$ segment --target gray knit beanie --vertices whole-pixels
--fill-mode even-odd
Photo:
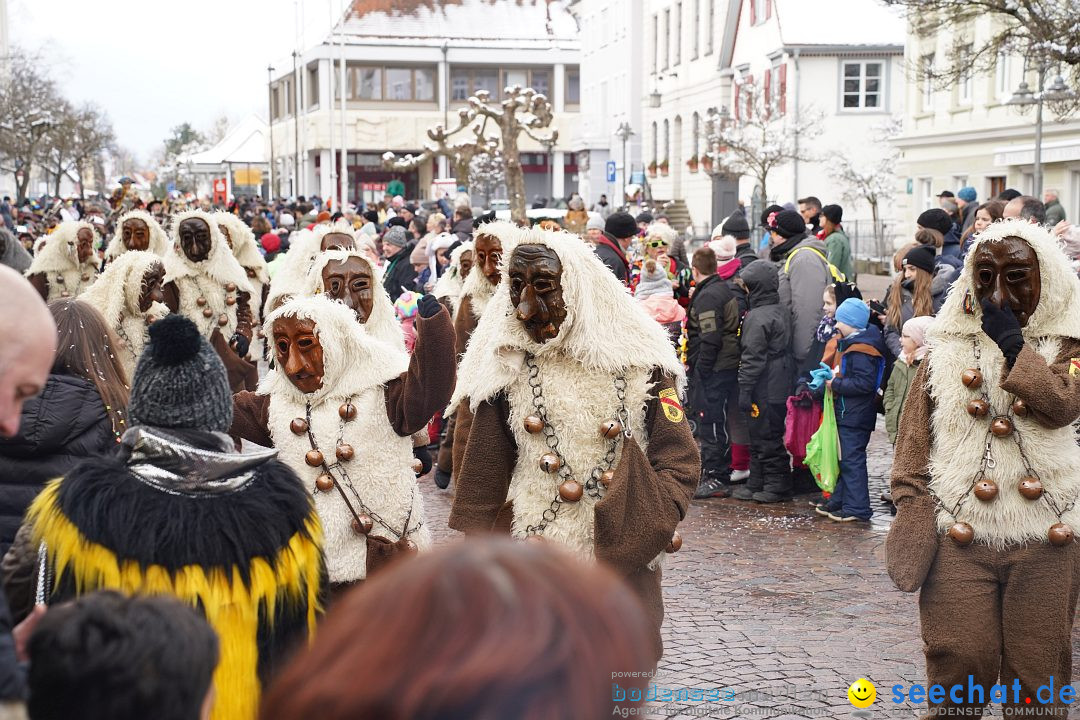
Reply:
[[[233,402],[225,368],[216,352],[188,318],[172,313],[149,327],[149,341],[137,364],[132,384],[128,409],[131,425],[146,425],[158,427],[226,432],[232,424]]]

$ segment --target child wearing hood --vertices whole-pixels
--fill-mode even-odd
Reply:
[[[635,297],[647,314],[666,328],[673,339],[679,336],[682,322],[685,317],[685,311],[675,298],[672,283],[664,269],[652,258],[646,258],[643,263],[640,278],[635,291]]]
[[[902,352],[897,358],[884,393],[884,405],[887,431],[891,442],[895,445],[904,404],[909,388],[919,366],[929,350],[926,340],[926,333],[933,321],[933,316],[919,316],[907,320],[903,325],[901,339]]]

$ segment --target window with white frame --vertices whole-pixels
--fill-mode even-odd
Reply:
[[[700,116],[698,112],[694,112],[692,118],[692,157],[698,157],[700,148],[700,137],[701,133],[700,120]]]
[[[692,28],[691,59],[697,59],[699,56],[700,42],[700,20],[699,16],[700,10],[700,0],[693,0],[692,19]]]
[[[706,26],[705,30],[706,44],[705,55],[712,54],[714,45],[713,36],[714,30],[715,4],[716,0],[706,0],[707,5]]]
[[[885,80],[884,71],[885,63],[881,60],[868,60],[866,61],[846,61],[842,63],[842,90],[841,109],[846,110],[879,110],[883,107],[884,85]]]
[[[934,91],[933,82],[934,63],[935,57],[933,53],[922,56],[921,63],[921,97],[922,111],[931,110],[933,106]]]
[[[964,68],[963,74],[958,78],[957,91],[957,102],[961,105],[970,105],[972,101],[973,81],[973,75],[971,69],[970,61],[973,51],[973,46],[969,45],[963,47],[958,51],[958,55],[960,66]]]
[[[657,14],[653,14],[651,20],[652,54],[652,73],[655,74],[658,69],[659,47],[659,19]]]
[[[752,9],[753,13],[753,24],[760,24],[766,21],[770,15],[769,0],[752,0],[753,5]]]
[[[1011,91],[1010,84],[1010,77],[1011,65],[1008,53],[1004,50],[1000,50],[997,55],[995,69],[995,94],[997,98],[1002,99],[1009,97]]]
[[[681,45],[682,23],[682,2],[675,4],[674,12],[675,14],[674,21],[674,25],[672,29],[673,65],[679,65],[681,62]]]
[[[938,207],[933,190],[933,177],[923,177],[918,180],[920,209],[928,209]]]
[[[670,64],[670,54],[671,44],[670,40],[671,24],[671,13],[670,9],[665,9],[663,13],[663,25],[662,34],[664,41],[664,49],[661,55],[662,64],[660,69],[667,70]]]

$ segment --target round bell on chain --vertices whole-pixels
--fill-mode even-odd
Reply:
[[[63,298],[67,298],[71,296],[71,294],[67,291],[62,291],[60,295],[62,299]]]
[[[202,296],[200,296],[196,298],[196,302],[197,306],[202,307],[206,306],[207,302],[206,298]]]
[[[971,544],[974,539],[974,530],[967,522],[957,522],[952,525],[946,533],[958,546],[966,546]]]
[[[237,299],[233,296],[229,296],[225,298],[225,303],[228,307],[229,306],[235,305]]]
[[[310,466],[317,467],[323,464],[324,458],[323,453],[316,449],[308,451],[305,455],[305,462]]]
[[[303,418],[294,418],[290,423],[290,429],[294,434],[301,435],[307,432],[309,426],[307,421]]]
[[[410,539],[405,539],[405,550],[408,552],[412,552],[414,553],[418,551],[418,548],[414,541]]]
[[[1019,417],[1027,417],[1030,411],[1028,405],[1024,400],[1017,398],[1012,403],[1011,407],[1013,414]]]
[[[228,324],[228,318],[226,314],[222,313],[218,318],[218,324],[223,327]]]
[[[256,334],[257,338],[261,339],[265,339],[265,335],[261,327],[256,330]]]
[[[979,418],[985,417],[989,412],[989,403],[985,400],[981,398],[976,398],[968,402],[966,408],[969,415]]]
[[[1020,482],[1018,486],[1019,493],[1026,499],[1031,500],[1037,500],[1043,495],[1043,486],[1039,477],[1029,476],[1025,476]]]
[[[231,282],[227,282],[225,286],[225,290],[228,292],[234,292],[237,288],[236,284]]]
[[[975,496],[980,500],[988,502],[994,500],[998,496],[999,489],[996,483],[989,479],[984,478],[975,484],[974,492]]]
[[[526,537],[526,542],[536,543],[540,543],[544,541],[544,536],[536,534],[531,534]]]
[[[599,484],[606,488],[609,487],[614,478],[615,472],[610,469],[605,471],[599,476],[598,480]]]
[[[212,309],[208,307],[207,307],[203,309],[202,313],[205,318],[209,318],[212,317],[214,313]]]
[[[610,440],[616,438],[622,431],[622,426],[620,422],[616,420],[608,420],[601,424],[600,429],[600,434],[605,438]]]
[[[683,542],[681,535],[677,530],[675,530],[670,541],[665,551],[670,554],[677,552],[681,549]]]
[[[421,474],[423,470],[423,464],[421,460],[414,458],[411,464],[412,471],[417,475]]]
[[[361,535],[367,535],[373,529],[373,521],[371,517],[366,514],[361,514],[352,520],[351,527],[355,533]]]
[[[143,317],[146,325],[148,326],[152,325],[155,321],[155,317],[148,315]]]
[[[977,390],[982,386],[983,380],[983,376],[980,370],[976,368],[969,368],[964,370],[961,377],[962,383],[971,390]]]
[[[1049,529],[1048,534],[1049,542],[1056,547],[1060,547],[1072,542],[1074,534],[1070,526],[1061,522],[1053,524]]]
[[[65,280],[63,276],[59,274],[56,278],[56,282],[61,285],[65,284]]]
[[[82,276],[81,274],[81,281],[84,282],[88,281],[91,277],[87,274],[83,274]]]
[[[1009,436],[1013,431],[1014,427],[1012,422],[1007,416],[998,416],[993,419],[990,428],[993,435],[1000,438]]]
[[[316,488],[320,491],[327,492],[334,488],[335,483],[334,479],[328,474],[324,473],[317,477],[315,482]]]
[[[339,418],[349,421],[355,419],[357,412],[356,406],[348,401],[339,406]]]
[[[533,415],[529,415],[524,418],[523,424],[526,431],[531,434],[536,434],[541,432],[544,427],[544,423],[540,417]]]
[[[354,456],[354,449],[350,444],[344,443],[337,446],[335,453],[338,460],[344,462],[352,460]]]
[[[564,501],[571,502],[576,502],[580,500],[583,494],[583,488],[580,483],[573,479],[568,479],[559,485],[558,490],[560,496]]]
[[[551,473],[557,472],[561,466],[561,462],[558,456],[553,453],[545,453],[540,459],[539,463],[540,467],[544,472]]]

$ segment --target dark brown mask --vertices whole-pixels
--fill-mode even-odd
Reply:
[[[327,262],[322,271],[323,285],[327,296],[344,304],[353,309],[359,322],[364,324],[371,315],[374,301],[374,282],[369,265],[359,257],[351,256],[342,261],[332,260]]]
[[[340,232],[330,232],[323,237],[321,243],[321,251],[337,249],[342,250],[355,250],[355,240],[351,235]]]
[[[1037,308],[1041,295],[1041,274],[1037,255],[1031,246],[1021,238],[1012,236],[997,242],[985,242],[978,247],[973,258],[974,280],[978,302],[987,300],[1001,308],[1009,306],[1017,318],[1021,327],[1025,327]]]
[[[147,312],[155,301],[164,303],[163,285],[165,273],[165,269],[161,263],[154,263],[147,270],[142,279],[139,300],[139,312]]]
[[[76,236],[76,250],[79,264],[86,262],[91,256],[93,252],[93,243],[94,237],[93,232],[89,229],[84,227],[79,229]]]
[[[315,392],[322,387],[324,372],[323,349],[316,331],[315,320],[286,316],[274,321],[272,331],[277,366],[297,389],[306,394]]]
[[[460,269],[460,278],[467,278],[473,266],[473,253],[470,249],[469,251],[465,251],[461,254],[459,259]]]
[[[476,237],[474,248],[474,264],[480,267],[480,271],[492,285],[498,285],[500,280],[499,265],[502,253],[501,240],[491,235],[482,234]]]
[[[204,219],[195,217],[186,219],[179,224],[178,235],[181,247],[185,255],[193,262],[201,262],[207,259],[211,249],[211,234],[210,227]]]
[[[566,309],[561,281],[562,268],[560,259],[552,249],[541,245],[527,244],[519,246],[514,250],[509,265],[509,294],[517,319],[521,321],[531,339],[538,344],[542,344],[556,337],[566,316]]]
[[[219,230],[225,239],[230,249],[234,248],[230,233],[227,227],[219,223],[218,226]]]
[[[127,250],[134,251],[146,251],[149,247],[150,233],[146,222],[140,219],[130,219],[125,221],[122,227],[121,236],[122,243]]]

